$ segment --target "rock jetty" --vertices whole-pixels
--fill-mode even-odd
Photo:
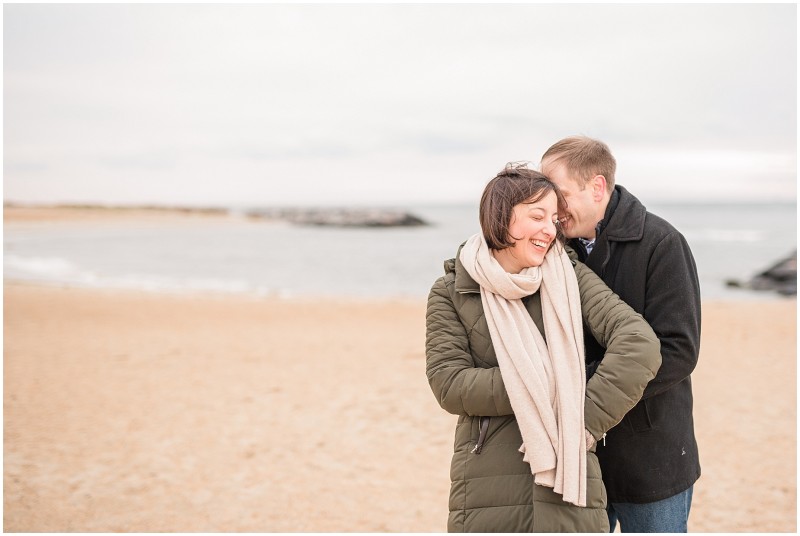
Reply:
[[[797,251],[795,250],[791,255],[779,261],[765,270],[759,273],[747,281],[743,282],[736,280],[730,280],[726,282],[728,286],[761,291],[774,291],[787,296],[796,296],[797,292]]]
[[[261,218],[273,220],[282,220],[297,225],[343,227],[412,227],[429,225],[426,221],[408,212],[397,210],[375,209],[349,209],[259,209],[247,211],[246,216],[253,218]]]

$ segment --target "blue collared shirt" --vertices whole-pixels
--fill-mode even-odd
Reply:
[[[587,255],[590,254],[593,248],[596,239],[591,239],[577,238],[586,249]]]

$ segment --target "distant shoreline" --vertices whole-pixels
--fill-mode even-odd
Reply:
[[[4,204],[3,223],[71,222],[121,220],[129,219],[146,220],[180,219],[189,217],[194,218],[200,217],[207,218],[227,218],[231,215],[226,211],[206,209],[190,209],[142,207],[63,205],[14,205]]]

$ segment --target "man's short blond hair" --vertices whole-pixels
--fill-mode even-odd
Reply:
[[[548,159],[562,163],[571,174],[581,178],[585,184],[597,175],[603,175],[606,180],[606,187],[609,192],[613,190],[615,181],[616,162],[608,146],[603,142],[584,136],[572,136],[563,139],[552,145],[542,156],[541,163]]]

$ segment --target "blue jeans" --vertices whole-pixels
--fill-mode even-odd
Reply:
[[[656,502],[639,504],[633,503],[609,503],[607,510],[610,528],[610,532],[614,532],[619,519],[621,532],[648,533],[687,533],[687,523],[692,500],[693,486],[686,490],[671,497]]]

